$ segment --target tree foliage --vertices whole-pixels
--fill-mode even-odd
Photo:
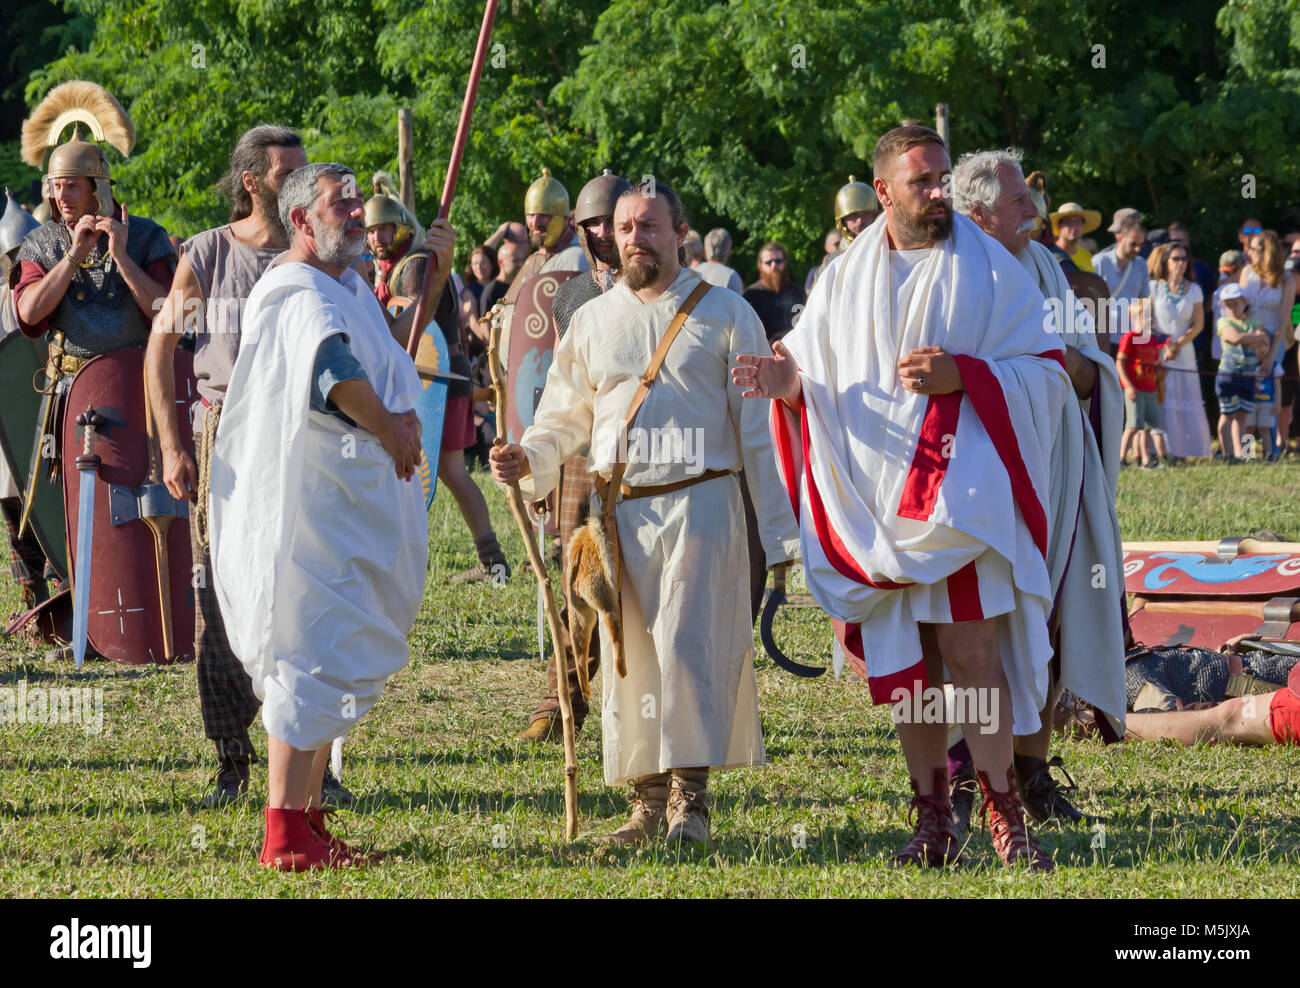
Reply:
[[[949,104],[953,153],[1013,144],[1026,150],[1026,167],[1048,171],[1054,201],[1077,200],[1104,212],[1134,204],[1156,223],[1185,219],[1205,253],[1226,241],[1243,216],[1256,213],[1272,224],[1292,221],[1300,139],[1300,0],[1192,0],[1170,8],[1087,0],[732,0],[506,0],[501,4],[452,216],[463,250],[521,211],[523,190],[545,165],[574,193],[604,166],[632,178],[651,173],[680,191],[697,228],[726,225],[735,233],[742,263],[764,239],[783,239],[802,262],[815,262],[835,191],[851,173],[867,178],[875,138],[907,117],[931,123],[937,102]],[[140,137],[136,155],[114,168],[124,200],[183,234],[220,221],[226,209],[212,189],[235,137],[254,122],[277,121],[301,129],[313,160],[339,159],[358,170],[396,169],[396,109],[414,110],[418,213],[427,219],[436,209],[482,9],[480,0],[158,0],[63,0],[73,18],[94,23],[94,36],[34,72],[26,89],[29,106],[59,80],[85,76],[107,85],[131,111]]]

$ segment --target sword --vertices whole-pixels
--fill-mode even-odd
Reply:
[[[76,467],[80,474],[79,485],[79,502],[75,568],[73,584],[73,640],[75,667],[81,669],[87,645],[90,585],[93,552],[92,543],[94,516],[95,484],[101,461],[93,452],[96,430],[105,420],[93,407],[89,407],[77,419],[77,424],[83,427],[83,452],[76,460]]]
[[[761,640],[768,655],[778,666],[795,675],[806,678],[815,678],[825,673],[826,669],[802,664],[787,657],[777,644],[772,633],[772,627],[775,615],[779,609],[787,600],[785,587],[786,573],[789,563],[774,566],[773,575],[773,585],[763,609],[760,627]]]
[[[28,469],[18,529],[20,535],[27,529],[36,497],[40,466],[46,457],[42,455],[46,447],[47,437],[51,435],[58,408],[58,384],[61,376],[53,366],[53,361],[47,355],[45,367],[36,374],[46,373],[46,384],[44,388],[36,388],[33,380],[33,387],[43,395]],[[50,459],[50,480],[55,480],[59,454],[58,445],[56,440]],[[55,333],[55,344],[61,351],[63,343],[63,333]]]

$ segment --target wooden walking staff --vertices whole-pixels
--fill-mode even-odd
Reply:
[[[532,537],[522,495],[516,482],[511,482],[507,489],[507,500],[525,546],[544,601],[556,663],[557,691],[561,713],[565,768],[565,802],[566,838],[572,840],[577,834],[577,786],[576,737],[569,686],[568,664],[560,618],[553,596],[549,571],[538,547]],[[505,422],[508,394],[499,354],[501,328],[499,323],[494,323],[490,332],[488,352],[489,368],[495,397],[497,421]],[[505,439],[498,434],[493,445],[499,447],[505,444]]]
[[[444,220],[448,216],[468,135],[479,82],[486,58],[498,0],[487,0],[485,10],[450,158],[440,206],[437,217]],[[414,360],[429,313],[434,273],[436,269],[436,259],[430,254],[420,294],[416,303],[407,350]]]

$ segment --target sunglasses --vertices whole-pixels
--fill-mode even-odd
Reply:
[[[768,265],[772,266],[785,264],[785,258],[770,258],[760,262],[764,265]]]
[[[1246,234],[1254,234],[1263,232],[1263,228],[1258,226],[1253,226],[1251,227],[1244,227],[1241,229],[1241,233]]]

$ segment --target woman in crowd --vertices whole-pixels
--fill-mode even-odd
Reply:
[[[1291,316],[1296,293],[1295,279],[1284,267],[1284,253],[1277,237],[1271,230],[1250,234],[1246,242],[1247,263],[1241,273],[1239,283],[1250,304],[1250,313],[1273,338],[1273,350],[1265,366],[1273,368],[1273,396],[1277,398],[1282,370],[1282,357],[1295,341]],[[1284,454],[1293,410],[1287,406],[1276,408],[1276,423],[1280,442],[1279,451]],[[1265,413],[1270,419],[1259,419],[1267,453],[1272,451],[1271,430],[1271,410]]]
[[[485,315],[481,305],[484,289],[497,275],[499,268],[492,251],[481,244],[473,248],[466,268],[460,302],[463,316],[467,319],[474,320]]]
[[[1163,354],[1163,366],[1167,367],[1166,398],[1163,409],[1164,427],[1169,454],[1174,459],[1207,458],[1212,455],[1210,434],[1199,380],[1198,367],[1192,342],[1204,328],[1204,297],[1201,289],[1190,277],[1190,254],[1181,242],[1167,242],[1155,249],[1147,260],[1156,330],[1168,337]]]

